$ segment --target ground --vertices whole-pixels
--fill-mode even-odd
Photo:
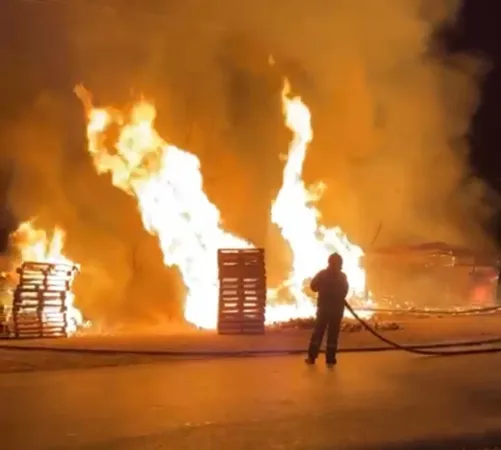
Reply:
[[[428,440],[459,439],[501,430],[501,387],[499,381],[501,354],[440,359],[431,359],[393,352],[373,354],[349,354],[341,356],[339,366],[330,372],[321,364],[311,369],[303,365],[300,357],[291,356],[178,361],[117,367],[2,374],[0,392],[2,435],[2,448],[7,450],[84,449],[136,450],[161,449],[203,449],[226,450],[261,449],[391,449],[396,443],[414,442],[414,448],[426,449]]]
[[[168,329],[151,329],[149,334],[144,333],[105,335],[87,335],[73,337],[69,339],[16,341],[12,340],[0,341],[0,372],[65,369],[136,364],[182,357],[186,357],[185,353],[197,352],[199,357],[203,357],[205,353],[245,352],[250,350],[259,352],[284,351],[299,352],[306,349],[311,330],[281,330],[269,332],[264,336],[219,336],[212,332],[187,333],[178,330],[174,333],[167,334]],[[383,332],[384,336],[403,344],[423,344],[437,342],[454,342],[480,339],[501,338],[501,313],[482,316],[466,316],[435,318],[399,318],[397,321],[400,326],[400,330]],[[363,332],[345,332],[341,334],[340,344],[341,350],[356,350],[386,346],[364,330]],[[20,348],[27,348],[67,350],[77,351],[38,351],[15,350]],[[81,353],[91,349],[92,353]]]
[[[415,356],[400,352],[348,353],[339,355],[339,365],[329,372],[321,360],[315,368],[306,367],[299,355],[241,358],[208,358],[190,359],[186,355],[173,357],[144,353],[149,350],[237,350],[253,348],[268,349],[286,346],[304,348],[307,331],[276,333],[247,339],[241,337],[223,338],[207,333],[184,336],[148,336],[82,337],[68,340],[5,343],[28,346],[43,345],[55,348],[76,348],[143,350],[143,354],[83,353],[6,349],[0,352],[0,430],[2,450],[91,449],[212,449],[216,450],[271,449],[322,449],[463,448],[466,440],[482,437],[488,445],[501,444],[501,353],[443,358]],[[405,343],[424,341],[490,337],[501,333],[501,316],[409,321],[403,330],[385,333]],[[364,333],[345,333],[343,337],[343,348],[373,346],[377,343]],[[397,447],[397,443],[414,443],[406,447]]]

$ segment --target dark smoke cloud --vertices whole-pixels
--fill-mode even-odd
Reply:
[[[315,137],[306,162],[305,174],[308,182],[325,181],[328,187],[320,205],[325,224],[340,224],[353,240],[367,249],[381,223],[378,245],[442,240],[483,249],[493,245],[483,226],[493,212],[484,184],[469,173],[466,137],[470,119],[477,105],[479,80],[484,66],[470,57],[445,57],[433,42],[436,31],[456,16],[460,2],[443,0],[285,1],[187,0],[180,2],[143,1],[136,11],[128,2],[113,2],[114,9],[101,7],[97,2],[75,3],[60,17],[68,39],[73,72],[64,79],[84,83],[98,104],[125,105],[141,94],[154,100],[159,110],[158,127],[165,139],[197,154],[202,162],[207,193],[221,210],[226,228],[268,248],[271,280],[278,280],[288,271],[289,253],[277,230],[269,222],[269,208],[280,186],[282,165],[278,154],[286,152],[290,135],[283,124],[280,96],[284,74],[312,110]],[[112,187],[108,179],[95,175],[82,143],[82,110],[63,82],[65,87],[40,96],[13,122],[4,122],[3,157],[14,165],[15,178],[10,191],[10,204],[19,218],[36,215],[67,227],[70,250],[90,267],[81,302],[88,314],[116,318],[156,315],[160,311],[175,317],[182,291],[176,271],[164,269],[155,239],[144,232],[133,200]],[[277,64],[268,64],[272,53]]]

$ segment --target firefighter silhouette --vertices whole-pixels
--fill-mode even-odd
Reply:
[[[335,253],[328,257],[328,266],[315,275],[310,284],[311,290],[317,293],[317,309],[315,325],[310,341],[308,351],[307,364],[314,364],[319,353],[320,347],[325,333],[327,330],[326,354],[326,364],[330,367],[335,366],[339,334],[345,305],[345,300],[349,287],[346,276],[342,271],[343,260],[339,254]]]

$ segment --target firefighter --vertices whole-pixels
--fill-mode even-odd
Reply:
[[[314,329],[309,343],[308,356],[305,362],[310,365],[314,364],[319,352],[323,337],[327,330],[326,357],[326,363],[328,367],[333,367],[336,363],[336,357],[338,340],[345,304],[345,300],[349,287],[346,276],[342,271],[343,260],[339,254],[335,253],[328,258],[328,267],[320,271],[312,280],[310,284],[310,289],[318,294],[316,319]]]

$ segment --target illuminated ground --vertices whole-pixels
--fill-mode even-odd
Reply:
[[[25,352],[12,350],[4,351],[2,347],[12,348],[17,346],[40,347],[51,347],[60,349],[123,350],[131,350],[141,352],[221,352],[255,350],[261,351],[278,350],[305,350],[310,334],[310,330],[292,330],[272,331],[263,336],[218,336],[210,332],[163,334],[157,329],[148,334],[142,334],[107,336],[84,336],[61,340],[29,341],[0,341],[0,372],[26,370],[94,367],[104,365],[131,364],[149,362],[153,357],[144,354],[139,356],[125,355],[85,355],[43,352],[35,352],[28,357]],[[395,331],[387,331],[382,334],[403,344],[413,344],[434,342],[455,341],[501,337],[501,314],[476,317],[414,318],[396,319],[402,329]],[[367,332],[343,332],[341,336],[341,349],[358,349],[383,345]]]
[[[70,370],[0,374],[0,421],[3,449],[138,449],[187,449],[241,450],[246,449],[302,449],[309,450],[355,448],[391,449],[390,443],[482,433],[501,429],[501,385],[499,381],[501,354],[438,359],[417,357],[392,352],[375,354],[348,354],[340,356],[340,365],[331,373],[322,366],[306,368],[299,357],[242,358],[168,362],[87,370]],[[427,449],[423,442],[413,448]],[[463,448],[459,445],[449,447],[442,445],[438,448]]]

